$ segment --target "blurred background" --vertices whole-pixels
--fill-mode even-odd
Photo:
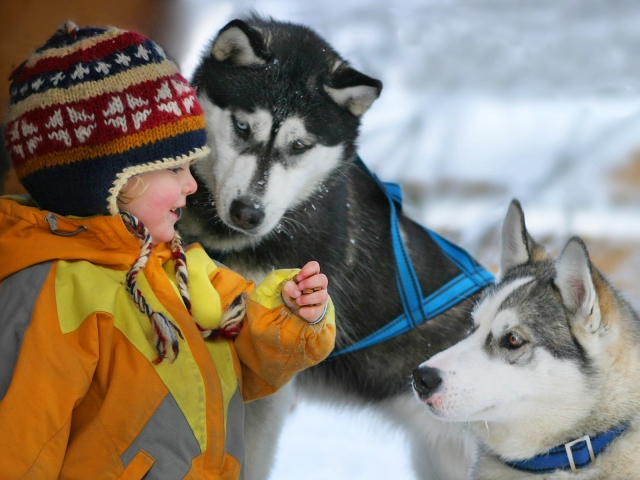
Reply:
[[[67,0],[4,0],[0,6],[0,101],[6,114],[9,74],[67,18],[81,25],[110,25],[137,30],[162,44],[189,78],[208,41],[229,21],[251,11],[313,27],[359,70],[384,82],[383,93],[364,117],[358,153],[383,180],[402,183],[407,212],[417,220],[464,246],[492,271],[497,271],[500,224],[512,197],[521,199],[531,234],[555,254],[572,234],[583,236],[595,262],[629,298],[636,307],[640,306],[640,35],[640,4],[635,0],[475,0],[361,0],[287,1],[143,0],[75,1]],[[302,403],[294,410],[282,440],[274,479],[299,478],[302,471],[305,479],[412,478],[403,437],[368,412],[345,410],[330,406]],[[3,151],[0,157],[0,193],[22,193]]]

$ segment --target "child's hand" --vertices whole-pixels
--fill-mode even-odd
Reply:
[[[328,282],[326,275],[320,273],[320,267],[317,261],[312,261],[307,263],[295,277],[284,284],[282,290],[282,296],[285,303],[289,309],[306,321],[310,323],[314,323],[320,319],[324,312],[328,298],[327,288]]]

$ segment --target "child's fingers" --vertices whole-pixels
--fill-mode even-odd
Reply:
[[[301,291],[310,290],[327,289],[328,285],[328,279],[326,275],[319,273],[298,282],[297,286]]]
[[[300,272],[296,276],[296,282],[299,283],[304,280],[312,276],[316,275],[320,273],[320,264],[316,261],[310,261],[301,268]]]
[[[283,285],[282,290],[282,297],[284,301],[286,306],[294,312],[298,307],[296,299],[302,295],[302,293],[295,282],[293,280],[289,280]]]
[[[282,290],[282,294],[290,297],[294,297],[296,298],[300,296],[301,292],[298,286],[294,281],[290,280],[283,284]]]
[[[309,289],[303,291],[303,295],[295,300],[296,304],[301,307],[310,306],[324,306],[328,299],[328,295],[326,289],[320,289],[315,290]]]
[[[315,323],[321,316],[324,312],[324,304],[320,306],[308,306],[300,307],[297,313],[297,315],[306,321],[310,323]]]
[[[282,292],[285,303],[291,310],[306,321],[312,323],[318,320],[324,312],[328,298],[328,279],[325,275],[320,273],[320,266],[318,262],[314,261],[310,261],[302,267],[299,273],[295,276],[293,280],[284,284]]]

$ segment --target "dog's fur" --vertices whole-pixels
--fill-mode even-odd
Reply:
[[[257,282],[273,268],[300,267],[310,260],[317,260],[329,279],[329,290],[337,310],[337,350],[372,333],[403,312],[397,291],[391,242],[388,201],[373,178],[354,164],[360,118],[380,94],[382,83],[355,70],[312,30],[302,26],[253,16],[231,22],[219,32],[192,79],[206,112],[211,156],[194,165],[199,191],[190,197],[180,228],[187,241],[197,241],[212,253],[220,252],[222,262]],[[458,305],[405,335],[367,349],[330,359],[296,377],[295,385],[313,397],[376,407],[409,433],[414,449],[414,464],[418,477],[426,479],[463,479],[475,444],[455,427],[436,422],[413,401],[409,378],[413,367],[426,357],[451,346],[469,333],[474,298],[463,299]],[[279,432],[293,397],[291,388],[272,397],[247,405],[247,479],[267,478],[275,452]],[[401,215],[400,225],[424,293],[433,291],[458,273],[423,228]]]
[[[413,373],[416,396],[437,419],[454,422],[469,422],[483,444],[474,475],[479,480],[500,479],[634,479],[640,476],[640,319],[616,290],[591,263],[585,244],[577,236],[569,240],[556,262],[552,261],[541,246],[535,243],[527,232],[520,203],[513,200],[503,225],[500,282],[486,290],[474,311],[475,332],[466,339],[420,365]],[[501,461],[527,459],[584,436],[607,431],[629,421],[632,425],[596,458],[595,463],[575,473],[557,470],[553,473],[534,475],[513,469]]]

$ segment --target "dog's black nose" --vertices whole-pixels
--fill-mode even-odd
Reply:
[[[430,397],[438,388],[442,382],[442,378],[439,369],[425,366],[421,366],[413,370],[412,374],[413,382],[413,386],[417,393],[424,399]]]
[[[232,201],[230,208],[230,215],[234,224],[239,227],[246,230],[250,230],[260,225],[264,219],[265,215],[262,205],[249,197],[241,197]]]

